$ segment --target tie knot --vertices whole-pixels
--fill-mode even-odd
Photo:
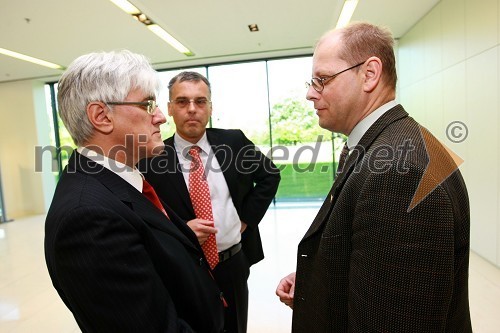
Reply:
[[[347,144],[347,142],[346,142],[343,147],[342,152],[342,154],[348,154],[349,152],[349,148]]]
[[[195,145],[196,146],[191,146],[188,153],[189,153],[190,156],[194,157],[199,156],[199,151],[200,153],[201,149],[200,147]]]
[[[342,171],[345,163],[349,154],[349,149],[346,142],[343,147],[341,153],[339,157],[339,161],[337,167],[336,175],[339,175]]]

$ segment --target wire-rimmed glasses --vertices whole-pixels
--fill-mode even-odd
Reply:
[[[151,115],[154,114],[155,111],[158,106],[157,102],[154,100],[146,100],[148,101],[140,102],[124,102],[126,101],[118,102],[105,102],[106,104],[111,105],[130,105],[145,106],[146,108],[147,113]]]
[[[311,87],[318,92],[322,92],[324,88],[326,82],[331,80],[333,79],[340,74],[357,67],[360,66],[366,62],[367,61],[363,61],[363,62],[357,64],[341,71],[332,75],[328,76],[324,76],[320,78],[318,77],[313,77],[310,82],[305,83],[307,88]]]
[[[176,106],[182,108],[183,108],[187,107],[190,103],[194,103],[197,107],[201,108],[205,108],[207,105],[211,103],[211,101],[204,97],[195,98],[193,99],[189,99],[185,97],[180,97],[170,101],[172,103]]]

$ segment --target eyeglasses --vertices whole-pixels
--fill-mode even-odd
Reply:
[[[178,107],[183,108],[187,107],[190,103],[194,103],[197,107],[201,108],[205,108],[207,105],[211,103],[211,101],[206,98],[202,97],[193,99],[183,98],[178,98],[170,102],[175,104]]]
[[[146,108],[147,113],[151,115],[155,113],[156,108],[158,108],[158,103],[154,100],[146,100],[148,101],[140,102],[105,102],[106,104],[111,105],[130,105],[145,106]]]
[[[337,73],[329,76],[325,76],[320,78],[316,77],[313,77],[310,82],[306,82],[306,88],[308,88],[311,86],[318,92],[322,92],[324,88],[326,82],[333,79],[340,74],[357,67],[360,66],[366,62],[367,61],[364,61]]]

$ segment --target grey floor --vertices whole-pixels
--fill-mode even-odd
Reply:
[[[43,256],[43,225],[45,216],[39,215],[20,219],[0,225],[0,333],[22,333],[26,332],[51,333],[80,332],[73,318],[55,292],[48,276]],[[266,259],[252,268],[249,284],[250,292],[249,323],[249,333],[280,333],[290,332],[291,320],[291,310],[280,303],[274,293],[279,280],[295,268],[296,245],[305,232],[319,208],[319,204],[280,206],[270,209],[261,223],[261,229]],[[472,252],[470,264],[470,304],[474,333],[500,333],[500,270]]]

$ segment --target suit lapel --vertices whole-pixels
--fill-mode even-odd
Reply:
[[[187,226],[183,223],[173,222],[169,221],[162,212],[141,193],[115,173],[98,164],[75,151],[70,159],[68,163],[68,172],[76,171],[85,173],[94,177],[136,214],[148,224],[155,228],[170,234],[176,238],[188,247],[197,250],[196,244],[198,243],[193,244],[193,234],[191,230],[186,230]]]
[[[165,157],[167,160],[168,165],[175,165],[175,171],[169,172],[168,177],[164,177],[170,182],[170,187],[177,192],[183,203],[189,212],[190,211],[194,216],[194,210],[192,206],[190,198],[188,189],[185,182],[183,174],[180,170],[180,166],[174,144],[173,136],[164,141],[168,152]]]
[[[196,244],[198,242],[194,234],[184,222],[170,209],[168,210],[169,218],[167,219],[163,213],[143,195],[134,189],[133,190],[137,193],[131,193],[132,205],[133,210],[148,224],[155,228],[166,232],[172,235],[188,247],[199,250]]]
[[[357,146],[353,149],[348,158],[342,172],[338,175],[333,184],[331,189],[317,215],[302,240],[303,241],[310,237],[317,232],[322,230],[322,226],[326,223],[341,191],[350,174],[354,171],[357,165],[360,164],[366,152],[375,140],[385,128],[397,120],[407,117],[408,115],[401,105],[399,104],[394,107],[383,114],[367,131],[363,136]]]
[[[358,160],[362,158],[361,156],[354,156],[350,155],[344,167],[343,172],[338,175],[333,184],[330,190],[317,215],[313,221],[310,227],[304,236],[302,240],[304,240],[308,238],[317,232],[327,220],[327,219],[336,203],[338,196],[346,181],[348,177],[353,171]]]
[[[232,198],[238,198],[237,193],[238,189],[236,183],[237,175],[236,164],[232,162],[236,160],[236,157],[239,152],[234,149],[223,141],[221,137],[215,133],[207,129],[207,139],[212,148],[220,167],[227,184],[230,193]]]

